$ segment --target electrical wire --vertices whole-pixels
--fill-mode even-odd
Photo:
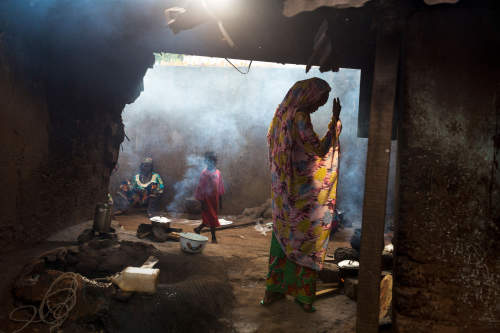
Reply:
[[[233,67],[240,73],[245,75],[249,73],[253,60],[251,60],[249,64],[246,72],[243,72],[239,69],[227,58],[225,58],[226,61],[232,65],[232,67]]]

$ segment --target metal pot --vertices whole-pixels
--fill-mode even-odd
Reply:
[[[201,205],[199,201],[192,197],[188,198],[187,197],[184,201],[184,210],[186,213],[193,214],[200,214],[201,212]]]
[[[359,272],[359,263],[358,261],[350,260],[344,260],[340,262],[339,261],[338,265],[341,278],[351,277],[355,277],[358,276]]]

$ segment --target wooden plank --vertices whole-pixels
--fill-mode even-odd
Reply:
[[[333,293],[339,290],[337,289],[339,288],[327,288],[329,289],[325,289],[318,291],[315,293],[316,297],[319,297],[328,295]]]
[[[224,230],[229,229],[233,229],[242,227],[246,227],[255,225],[259,222],[255,221],[250,221],[252,222],[240,223],[238,224],[233,222],[233,224],[229,225],[223,226],[216,228],[216,231]],[[210,232],[210,228],[206,228],[201,231],[203,233]]]
[[[340,286],[338,282],[333,282],[331,283],[318,283],[317,285],[317,289],[322,290],[322,289],[326,289]]]
[[[372,92],[368,146],[363,214],[359,278],[356,328],[358,333],[378,333],[379,319],[379,303],[382,243],[384,228],[391,142],[392,126],[395,102],[400,43],[400,37],[396,30],[388,30],[380,28],[377,39],[374,78]]]

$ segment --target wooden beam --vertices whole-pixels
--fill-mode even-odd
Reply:
[[[377,37],[374,76],[372,92],[366,172],[360,257],[360,263],[357,311],[357,333],[378,333],[379,319],[379,301],[381,270],[381,255],[382,251],[386,208],[387,186],[388,180],[393,116],[394,112],[400,44],[400,38],[396,29],[389,30],[381,28]]]

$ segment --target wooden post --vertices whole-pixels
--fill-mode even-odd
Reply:
[[[379,298],[381,274],[381,258],[385,220],[387,189],[390,156],[392,125],[394,111],[399,57],[400,39],[396,29],[387,30],[381,27],[377,37],[373,85],[372,89],[368,146],[364,197],[362,231],[360,254],[360,265],[357,304],[357,333],[378,333],[379,319]]]

